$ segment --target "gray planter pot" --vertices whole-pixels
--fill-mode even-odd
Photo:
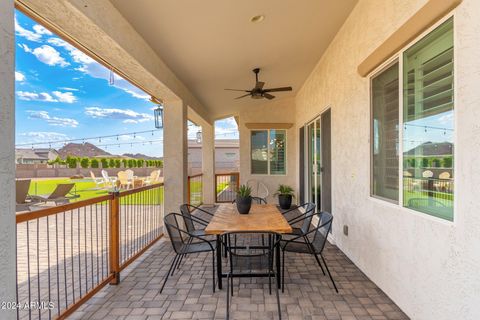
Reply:
[[[246,197],[242,197],[238,195],[236,197],[236,203],[237,209],[240,214],[248,214],[250,210],[251,206],[252,200],[251,196]]]
[[[278,195],[279,203],[280,207],[283,209],[290,209],[292,202],[292,195],[284,195],[280,194]]]

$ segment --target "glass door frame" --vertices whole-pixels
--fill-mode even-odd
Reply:
[[[304,198],[306,202],[311,202],[315,203],[317,210],[321,211],[324,208],[321,200],[322,182],[322,168],[321,164],[322,162],[321,145],[322,141],[321,130],[321,119],[323,112],[304,125],[305,128],[304,133],[304,173]],[[330,110],[328,109],[324,111]]]

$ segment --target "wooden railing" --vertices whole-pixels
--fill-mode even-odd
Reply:
[[[221,173],[215,174],[215,193],[216,197],[215,202],[230,202],[234,200],[236,196],[236,192],[239,187],[239,172],[231,172],[229,173]]]
[[[118,284],[120,280],[120,272],[157,241],[162,235],[163,191],[163,182],[122,192],[113,192],[103,196],[30,212],[20,213],[16,215],[17,239],[17,319],[64,319],[107,284]]]
[[[202,204],[203,202],[203,191],[202,193],[203,185],[203,175],[202,173],[194,175],[188,176],[187,189],[188,189],[187,193],[188,197],[188,203],[192,205],[198,206]]]

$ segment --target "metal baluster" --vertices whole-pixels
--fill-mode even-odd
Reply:
[[[72,286],[73,298],[73,302],[74,304],[76,300],[75,297],[75,285],[74,268],[74,264],[73,245],[74,244],[73,237],[74,239],[73,232],[73,223],[74,217],[73,210],[71,210],[70,213],[70,222],[71,228],[70,233],[71,239],[70,243],[71,243],[71,256],[72,276]],[[66,303],[66,307],[67,309],[67,305]]]
[[[85,271],[85,295],[88,291],[88,263],[87,244],[87,217],[86,208],[85,206],[83,211],[84,217],[84,251]]]
[[[96,241],[96,260],[97,278],[97,285],[100,281],[99,276],[99,258],[98,233],[98,203],[96,203],[95,206],[95,217]]]
[[[59,253],[58,234],[58,214],[56,214],[55,217],[55,236],[56,248],[56,252],[57,280],[57,315],[60,315],[60,291],[59,286],[60,288],[59,261]],[[63,219],[65,219],[65,214],[67,213],[64,213],[64,215]],[[64,248],[65,246],[65,240],[64,242]]]
[[[48,273],[48,301],[49,303],[52,301],[51,296],[51,284],[50,257],[50,248],[49,229],[49,216],[46,217],[47,227],[47,253]],[[49,319],[51,319],[51,310],[52,309],[48,308]],[[58,281],[57,283],[57,289],[58,287]]]
[[[27,264],[28,284],[28,301],[29,305],[31,301],[31,280],[30,261],[30,256],[29,229],[29,225],[30,221],[27,221],[26,232],[27,230]],[[31,308],[28,308],[29,318],[30,320],[31,318]]]
[[[90,246],[91,274],[91,287],[93,290],[94,286],[94,274],[93,251],[93,221],[92,217],[93,213],[92,211],[93,207],[91,206],[89,206],[90,216]]]
[[[37,265],[37,290],[38,296],[37,303],[40,303],[41,301],[41,295],[40,276],[40,268],[39,263],[40,265],[39,252],[39,225],[40,219],[36,219],[36,245]],[[41,309],[39,306],[38,311],[39,315],[39,319],[41,319]]]
[[[78,260],[79,274],[79,278],[80,296],[78,297],[82,297],[82,289],[81,264],[81,252],[80,245],[81,241],[80,220],[80,208],[78,208],[77,211],[77,219],[78,227],[77,225],[78,233],[78,241],[77,245],[78,251]]]

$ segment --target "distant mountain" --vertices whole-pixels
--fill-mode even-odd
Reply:
[[[82,157],[108,156],[111,156],[111,154],[100,148],[90,143],[86,142],[87,143],[69,143],[65,145],[65,146],[58,150],[59,156],[64,159],[69,155],[71,156]]]
[[[126,153],[121,156],[125,157],[138,159],[153,160],[161,160],[164,158],[160,157],[156,157],[148,156],[144,154],[138,153],[134,154],[128,153]]]

